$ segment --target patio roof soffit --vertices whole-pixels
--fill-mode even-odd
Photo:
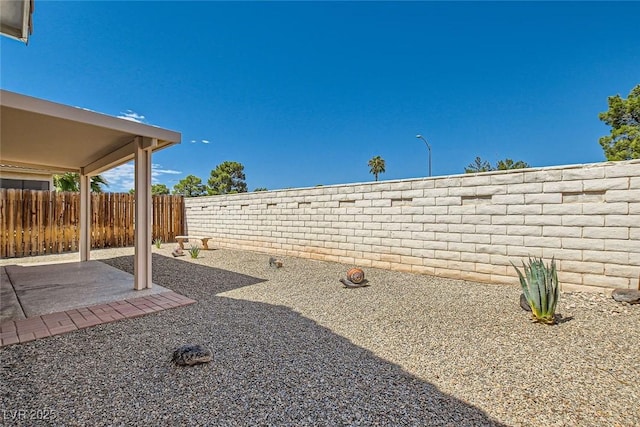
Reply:
[[[134,159],[136,150],[139,146],[143,149],[152,149],[158,146],[158,140],[155,138],[150,138],[138,136],[125,145],[101,158],[84,167],[80,171],[82,174],[97,175],[118,165]]]
[[[81,169],[77,168],[68,168],[44,164],[38,164],[19,162],[5,160],[2,156],[2,146],[0,141],[0,166],[7,166],[11,167],[22,168],[36,172],[50,173],[53,174],[69,172],[79,173]]]
[[[34,0],[2,0],[0,6],[0,34],[28,43],[28,39],[33,31],[33,25],[32,16],[34,8]]]
[[[3,164],[56,172],[80,172],[84,174],[96,175],[133,159],[137,146],[154,151],[179,143],[181,139],[181,134],[170,130],[114,117],[91,111],[55,103],[3,90],[0,90],[0,119],[2,123],[0,138],[0,163]]]

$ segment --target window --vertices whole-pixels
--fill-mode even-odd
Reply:
[[[50,181],[30,180],[10,179],[0,178],[0,188],[7,189],[35,190],[50,190]]]

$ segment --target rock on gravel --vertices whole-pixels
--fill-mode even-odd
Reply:
[[[198,364],[207,363],[213,361],[212,351],[199,344],[186,344],[175,349],[172,356],[172,360],[175,364],[183,366],[190,366]]]
[[[622,289],[615,289],[612,293],[612,297],[615,301],[628,303],[629,304],[640,304],[640,290]]]
[[[530,307],[526,297],[523,292],[522,294],[521,292],[519,302],[520,306],[524,311],[531,312],[531,307]]]

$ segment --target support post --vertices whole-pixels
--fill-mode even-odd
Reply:
[[[156,139],[141,137],[137,137],[135,155],[135,247],[134,286],[135,291],[153,287],[151,275],[152,269],[151,255],[152,229],[151,180],[151,157],[152,149],[157,143]]]
[[[82,262],[90,260],[91,240],[91,199],[90,176],[85,174],[83,169],[80,172],[80,230],[79,242],[80,260]]]

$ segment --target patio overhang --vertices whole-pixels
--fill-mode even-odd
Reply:
[[[151,288],[151,152],[180,143],[181,133],[60,104],[7,91],[0,89],[0,164],[23,167],[51,172],[78,172],[81,178],[80,253],[81,261],[89,260],[90,238],[90,177],[134,159],[135,163],[136,216],[135,289]]]
[[[0,34],[22,41],[26,43],[33,30],[32,17],[34,6],[34,0],[2,0],[0,6]]]
[[[133,159],[136,151],[136,138],[140,137],[157,141],[153,147],[146,143],[154,151],[179,143],[181,137],[180,133],[79,108],[59,104],[3,90],[0,90],[0,119],[2,124],[0,154],[3,164],[55,172],[69,171],[95,175]]]

